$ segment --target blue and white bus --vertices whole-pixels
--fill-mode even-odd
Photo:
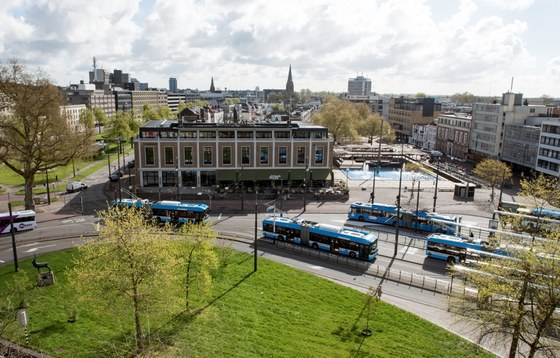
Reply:
[[[36,212],[32,210],[24,210],[22,211],[12,211],[12,218],[14,225],[14,232],[29,230],[35,229],[37,225],[36,218]],[[11,227],[10,212],[0,213],[0,234],[10,233]]]
[[[496,256],[503,257],[508,256],[508,252],[504,249],[492,247],[489,242],[482,240],[451,235],[441,234],[431,234],[426,237],[426,255],[429,257],[446,261],[452,264],[464,262],[468,259],[472,259],[477,260],[481,258],[488,258]]]
[[[118,200],[113,200],[111,205],[118,206],[132,208],[143,208],[150,204],[150,201],[146,199],[140,199],[125,198]]]
[[[399,227],[448,234],[455,234],[457,230],[457,224],[458,218],[455,216],[450,216],[442,215],[421,210],[413,211],[408,211],[402,208],[400,211]],[[396,226],[397,224],[397,206],[393,205],[374,203],[375,204],[355,202],[350,205],[350,209],[348,213],[348,219],[366,222]]]
[[[378,237],[372,233],[349,228],[298,219],[294,219],[283,217],[270,217],[263,220],[262,225],[263,236],[270,239],[290,242],[296,244],[323,250],[369,261],[374,261],[378,254]]]
[[[182,224],[187,223],[196,223],[205,222],[209,216],[209,206],[205,204],[163,200],[151,204],[152,218],[160,223],[166,223],[166,222]]]

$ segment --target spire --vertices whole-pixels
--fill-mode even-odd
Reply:
[[[211,79],[210,92],[214,93],[215,91],[214,83],[213,78],[213,76]]]
[[[292,79],[291,63],[289,67],[288,79],[286,85],[286,92],[290,93],[294,93],[294,85]]]

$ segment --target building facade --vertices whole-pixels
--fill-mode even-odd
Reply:
[[[301,122],[274,122],[239,125],[230,124],[164,120],[162,121],[151,121],[142,126],[135,141],[135,150],[137,182],[137,190],[144,191],[159,190],[164,187],[172,187],[177,189],[202,187],[208,189],[240,187],[242,181],[244,188],[256,187],[267,188],[285,186],[300,187],[306,183],[310,186],[323,186],[328,180],[332,180],[333,140],[325,127],[311,125]]]
[[[176,93],[177,91],[177,79],[172,77],[170,78],[169,79],[169,92]]]
[[[470,116],[460,113],[445,113],[439,115],[437,118],[437,128],[435,149],[441,152],[445,155],[466,161],[469,147],[469,140],[471,120]]]
[[[348,96],[367,96],[371,94],[372,88],[372,83],[371,79],[362,76],[358,76],[355,78],[350,78],[348,81]]]
[[[435,102],[434,98],[423,98],[409,99],[401,97],[402,98],[391,98],[389,101],[389,106],[388,121],[395,133],[397,141],[408,142],[410,137],[412,136],[412,129],[414,124],[427,124],[434,123],[435,118],[441,113],[441,104]]]

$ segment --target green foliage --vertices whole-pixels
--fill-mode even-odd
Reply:
[[[10,278],[6,284],[6,288],[0,289],[0,335],[2,335],[6,328],[13,323],[14,323],[18,309],[28,308],[27,295],[33,287],[30,276],[27,272],[22,270],[15,273]]]
[[[497,186],[504,183],[512,177],[511,167],[505,163],[498,160],[490,159],[485,159],[477,164],[473,171],[475,175],[488,183],[492,190],[491,193],[491,197],[492,203],[494,200],[494,191]]]
[[[138,123],[135,121],[133,116],[128,112],[118,111],[116,114],[109,122],[105,132],[106,137],[113,140],[122,139],[127,139],[133,137],[138,129]]]
[[[95,125],[93,112],[86,108],[81,111],[79,121],[81,125],[83,125],[86,130],[91,130]]]

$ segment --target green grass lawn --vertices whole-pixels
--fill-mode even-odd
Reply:
[[[206,298],[195,303],[198,309],[196,313],[183,313],[178,303],[175,316],[166,316],[155,310],[142,323],[148,333],[151,350],[146,356],[211,357],[480,357],[494,357],[482,349],[420,318],[381,301],[372,304],[369,326],[373,333],[370,337],[361,336],[361,332],[366,326],[367,312],[364,295],[352,289],[265,259],[259,259],[258,273],[253,273],[253,258],[246,254],[234,253],[227,266],[218,272],[212,292]],[[67,323],[71,306],[76,299],[67,281],[65,270],[76,250],[67,250],[41,256],[37,261],[47,261],[55,273],[56,283],[52,286],[33,289],[28,297],[30,347],[57,357],[85,357],[128,356],[134,344],[133,321],[127,306],[118,308],[123,313],[117,316],[106,313],[103,307],[80,306],[76,323]],[[0,267],[0,291],[5,290],[5,285],[15,274],[11,264]],[[24,340],[23,330],[12,323],[4,337],[22,344]],[[36,271],[28,260],[20,262],[20,268],[34,278]],[[182,291],[168,293],[181,297]]]

